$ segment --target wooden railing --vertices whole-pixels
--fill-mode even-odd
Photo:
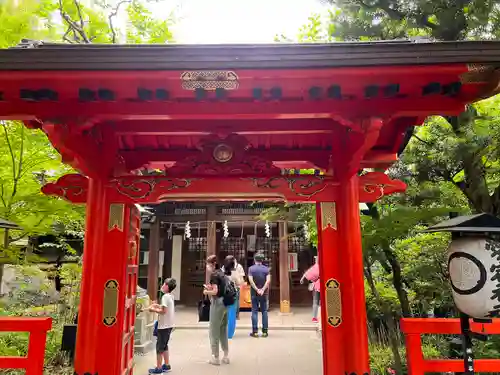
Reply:
[[[43,372],[47,333],[52,327],[52,318],[26,318],[4,317],[0,317],[0,332],[29,332],[29,340],[27,356],[23,357],[0,357],[0,369],[26,369],[25,375],[42,375]]]
[[[406,342],[406,351],[409,375],[421,375],[428,373],[464,372],[464,359],[425,359],[422,350],[422,334],[444,334],[449,335],[461,333],[461,328],[460,319],[432,318],[403,318],[401,321],[401,329],[405,336]],[[470,327],[471,331],[481,334],[500,334],[500,319],[493,319],[492,323],[481,323],[471,322]],[[474,371],[487,373],[492,372],[500,372],[500,359],[474,359]]]

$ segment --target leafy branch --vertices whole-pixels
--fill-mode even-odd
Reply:
[[[64,7],[63,0],[59,0],[59,11],[62,18],[67,24],[68,27],[67,30],[63,36],[63,40],[69,43],[91,43],[91,40],[88,36],[84,28],[85,24],[82,11],[81,6],[78,0],[73,0],[73,4],[75,5],[77,11],[78,17],[77,21],[73,20],[71,16],[65,11]],[[69,39],[69,34],[73,34],[73,40]]]

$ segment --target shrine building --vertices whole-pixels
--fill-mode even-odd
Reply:
[[[304,284],[300,284],[300,279],[305,271],[313,264],[318,251],[310,242],[307,224],[298,221],[296,209],[292,208],[286,211],[287,237],[285,241],[287,248],[285,253],[280,249],[279,226],[285,225],[284,220],[267,222],[258,218],[266,206],[260,203],[238,202],[224,203],[216,202],[210,203],[180,202],[178,203],[164,203],[153,207],[154,215],[153,221],[145,219],[142,225],[142,234],[139,261],[138,285],[152,293],[150,289],[159,284],[148,282],[148,278],[158,270],[158,283],[168,277],[174,277],[178,281],[175,297],[180,304],[193,307],[197,305],[205,279],[205,259],[210,254],[214,254],[222,261],[227,254],[235,256],[247,273],[248,269],[253,263],[253,256],[258,251],[265,254],[266,259],[264,263],[270,267],[272,276],[270,300],[271,308],[279,306],[280,300],[280,258],[289,266],[290,302],[292,306],[311,305],[311,293]],[[158,264],[150,263],[150,252],[158,250]],[[158,236],[158,240],[152,239],[151,236]],[[215,242],[210,238],[215,235]],[[188,229],[189,237],[185,236]],[[155,225],[160,225],[157,231]],[[185,228],[189,221],[189,228]]]

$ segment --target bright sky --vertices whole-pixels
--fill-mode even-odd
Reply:
[[[323,13],[327,8],[318,0],[174,0],[168,8],[163,1],[153,6],[155,14],[167,16],[174,9],[177,21],[173,29],[175,38],[177,43],[265,43],[273,42],[275,34],[284,34],[291,37],[296,36],[300,27],[306,23],[309,16],[315,13]]]

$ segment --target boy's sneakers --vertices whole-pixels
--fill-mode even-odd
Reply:
[[[222,363],[225,364],[230,364],[230,360],[228,356],[227,355],[224,355],[223,359],[222,357]]]
[[[269,332],[266,331],[262,332],[262,336],[263,338],[267,338],[268,337],[268,333]]]
[[[249,334],[251,335],[249,336],[256,338],[260,337],[259,336],[257,332],[253,332]]]
[[[169,365],[165,364],[162,366],[162,370],[163,372],[167,372],[171,371],[171,366],[172,365],[168,364]]]
[[[154,368],[149,370],[149,374],[163,374],[163,373],[171,371],[171,366],[169,365],[164,364],[162,367],[163,368]]]

